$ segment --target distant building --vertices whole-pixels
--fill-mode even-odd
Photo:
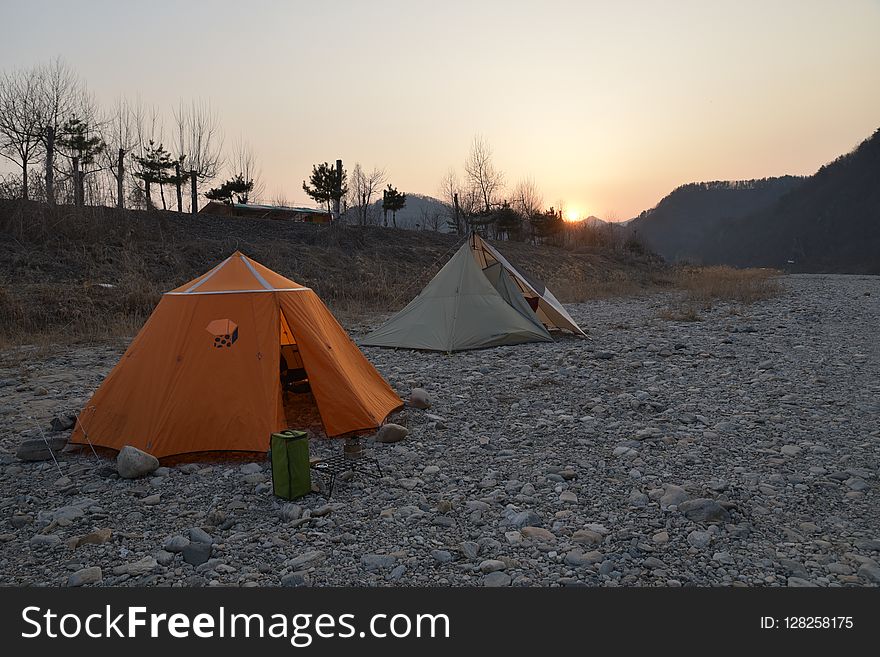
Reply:
[[[264,205],[260,204],[227,204],[216,201],[211,201],[200,209],[199,213],[213,215],[232,216],[248,218],[282,220],[313,223],[330,223],[331,216],[327,211],[313,208]]]

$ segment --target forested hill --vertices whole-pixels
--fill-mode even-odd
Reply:
[[[772,205],[724,228],[715,244],[714,250],[707,253],[709,261],[730,263],[743,266],[778,266],[794,271],[850,272],[880,274],[880,129],[853,151],[820,168],[816,174]]]
[[[698,182],[682,185],[661,200],[656,207],[641,213],[627,225],[668,261],[681,261],[704,262],[710,251],[715,253],[715,243],[723,226],[757,211],[771,206],[785,194],[799,186],[805,179],[792,176],[754,180]]]

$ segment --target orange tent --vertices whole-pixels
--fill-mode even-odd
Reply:
[[[155,310],[80,415],[70,442],[116,449],[131,445],[159,457],[209,451],[267,451],[270,434],[286,427],[279,367],[282,345],[297,352],[297,365],[306,371],[311,394],[327,437],[372,430],[403,403],[360,351],[316,294],[237,252],[205,274],[163,295]]]

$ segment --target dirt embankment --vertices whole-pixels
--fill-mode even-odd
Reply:
[[[48,207],[42,204],[3,201],[0,210],[0,343],[34,342],[42,338],[74,340],[133,334],[153,309],[162,293],[204,272],[237,249],[298,282],[313,288],[337,313],[348,314],[396,310],[406,304],[441,267],[459,244],[459,236],[426,231],[346,226],[333,227],[267,220],[94,208]],[[618,249],[568,249],[504,241],[502,249],[514,263],[529,274],[545,281],[562,301],[569,302],[613,296],[670,284],[669,272],[656,257]]]

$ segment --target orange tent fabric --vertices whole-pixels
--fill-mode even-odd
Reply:
[[[270,433],[286,428],[279,369],[281,343],[297,345],[327,436],[336,436],[375,429],[395,410],[402,406],[402,401],[359,350],[316,294],[312,291],[237,252],[209,272],[165,294],[146,323],[83,410],[70,441],[116,449],[128,444],[160,457],[196,452],[268,450]]]

